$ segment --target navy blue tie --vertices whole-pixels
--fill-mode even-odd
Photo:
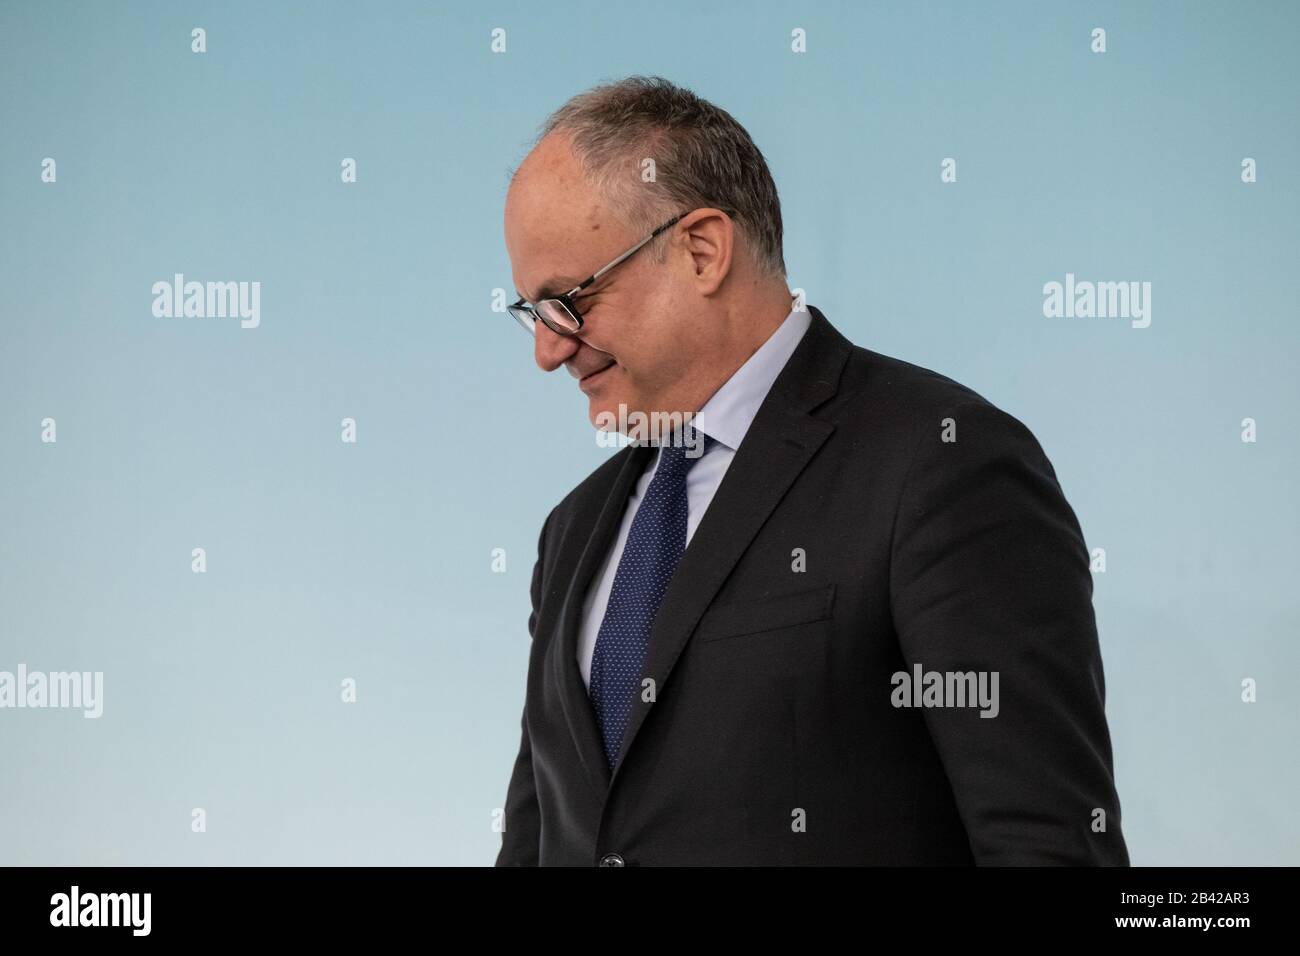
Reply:
[[[658,466],[634,517],[619,563],[596,641],[590,670],[589,690],[610,768],[614,768],[635,695],[641,690],[642,668],[651,629],[667,586],[685,549],[688,511],[686,479],[690,467],[704,455],[702,451],[688,458],[689,446],[699,442],[678,442],[662,446]],[[703,451],[707,451],[714,439],[706,436]]]

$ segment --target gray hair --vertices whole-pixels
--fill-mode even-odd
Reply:
[[[674,216],[699,207],[720,208],[732,218],[757,270],[766,277],[785,279],[781,212],[777,190],[765,160],[745,129],[726,111],[661,77],[634,76],[586,90],[570,99],[546,120],[537,139],[559,130],[569,136],[589,182],[607,198],[616,217],[637,232],[647,234]],[[658,238],[646,252],[662,263],[666,249]],[[654,181],[643,181],[643,160],[653,159]]]

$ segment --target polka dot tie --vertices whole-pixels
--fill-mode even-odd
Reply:
[[[592,655],[589,692],[601,731],[605,754],[611,770],[615,765],[635,695],[641,691],[642,668],[651,629],[667,586],[686,547],[688,504],[685,479],[692,465],[704,455],[686,456],[696,442],[676,442],[662,446],[657,469],[635,514],[619,563]],[[703,447],[705,453],[714,439],[706,435]]]

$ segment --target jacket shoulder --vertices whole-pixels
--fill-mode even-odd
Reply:
[[[843,418],[850,420],[869,420],[879,424],[882,418],[895,424],[900,435],[935,428],[940,420],[961,410],[968,417],[972,415],[1010,435],[1032,438],[1032,433],[1021,420],[997,405],[973,388],[935,370],[854,345],[840,385]]]
[[[845,371],[845,381],[842,385],[860,401],[877,401],[891,399],[913,408],[931,409],[940,407],[973,404],[993,406],[987,398],[967,385],[934,370],[855,345]]]

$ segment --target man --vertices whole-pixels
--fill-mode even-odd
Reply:
[[[707,439],[701,448],[686,429],[620,449],[554,508],[543,525],[532,581],[531,645],[520,747],[508,788],[499,865],[1012,864],[1128,865],[1113,774],[1088,557],[1080,527],[1039,444],[1022,424],[971,390],[934,372],[854,346],[817,310],[792,301],[785,281],[779,201],[765,161],[743,128],[726,112],[661,79],[632,78],[580,94],[555,113],[513,178],[506,201],[505,234],[519,300],[510,310],[535,336],[535,361],[545,372],[565,367],[586,397],[592,425],[628,420],[630,412],[680,414]]]

